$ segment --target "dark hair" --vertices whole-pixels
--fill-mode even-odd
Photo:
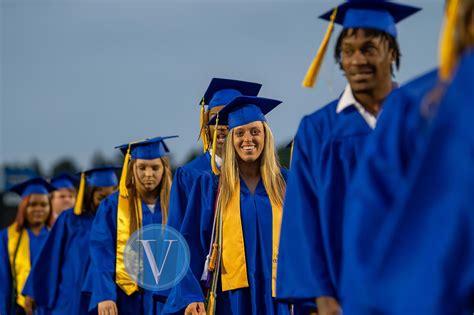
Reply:
[[[357,28],[348,28],[342,30],[337,39],[334,53],[334,57],[336,61],[342,69],[341,58],[342,46],[342,42],[344,38],[355,35],[359,29],[363,30],[364,34],[369,37],[380,37],[384,41],[388,41],[388,48],[394,52],[396,69],[398,70],[400,65],[401,52],[398,43],[395,38],[391,35],[383,31],[373,29]],[[391,72],[393,76],[394,71],[391,65]]]
[[[93,197],[94,193],[97,189],[97,187],[87,186],[86,187],[84,193],[83,205],[82,214],[95,214],[97,208],[94,204],[94,199]]]

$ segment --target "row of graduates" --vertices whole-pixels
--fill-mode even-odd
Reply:
[[[33,267],[22,293],[18,269],[29,271],[28,265],[16,266],[20,259],[11,259],[24,247],[17,245],[4,232],[2,257],[15,267],[3,271],[2,278],[13,273],[18,293],[16,303],[1,302],[7,306],[27,304],[21,294],[34,297],[37,311],[79,314],[89,309],[100,314],[158,314],[162,313],[211,314],[308,314],[317,307],[318,314],[392,314],[404,312],[411,314],[473,314],[472,230],[471,181],[470,97],[472,93],[474,6],[472,0],[451,0],[447,6],[441,53],[440,67],[398,88],[392,81],[393,64],[398,67],[400,55],[395,24],[419,9],[387,1],[348,1],[320,17],[330,21],[328,33],[304,83],[312,85],[335,22],[344,26],[337,41],[335,55],[349,83],[339,98],[302,120],[295,139],[290,173],[280,168],[275,152],[272,134],[265,117],[280,101],[258,97],[260,84],[214,78],[202,99],[201,128],[205,151],[200,157],[177,170],[172,186],[165,137],[119,146],[125,155],[119,191],[102,200],[93,220],[93,210],[82,232],[85,242],[72,253],[68,253],[77,226],[71,220],[85,217],[87,205],[76,202],[76,207],[60,215],[40,253],[36,254],[33,248],[35,233],[28,232],[30,243],[29,258]],[[124,271],[122,256],[126,240],[138,227],[161,222],[178,229],[187,241],[191,251],[191,266],[184,279],[168,292],[155,292],[139,289]],[[76,281],[67,283],[68,276]]]
[[[17,220],[2,232],[3,237],[0,252],[3,257],[0,314],[86,314],[90,313],[109,314],[149,314],[182,313],[186,305],[181,305],[181,299],[196,292],[175,295],[173,303],[167,304],[169,291],[155,291],[139,288],[126,271],[123,258],[126,243],[133,232],[149,224],[168,224],[178,228],[191,211],[181,212],[191,194],[196,201],[199,195],[209,218],[207,229],[212,230],[214,203],[219,178],[213,173],[225,168],[223,150],[229,153],[236,164],[229,164],[228,170],[239,169],[242,176],[248,173],[251,180],[236,189],[239,197],[243,193],[242,207],[250,210],[239,225],[248,229],[246,247],[239,248],[241,257],[249,263],[252,290],[260,285],[269,292],[265,303],[272,303],[271,283],[276,274],[276,269],[272,267],[271,256],[278,246],[269,247],[266,242],[279,239],[272,236],[272,207],[277,209],[281,219],[286,172],[280,168],[271,130],[266,121],[265,115],[282,103],[277,100],[253,96],[258,94],[261,85],[257,83],[215,78],[211,82],[200,104],[209,106],[202,113],[204,143],[207,147],[203,154],[185,166],[178,168],[172,185],[167,140],[177,136],[153,138],[118,146],[125,156],[120,179],[116,177],[117,167],[106,167],[81,172],[77,197],[72,208],[63,211],[51,226],[49,193],[52,198],[60,189],[74,193],[74,177],[62,175],[48,182],[41,178],[33,178],[10,189],[21,196]],[[248,313],[248,307],[262,295],[255,290],[250,298],[244,289],[239,298],[243,313]],[[192,254],[192,265],[196,266],[201,247],[194,247],[197,238],[187,238]],[[238,177],[230,179],[227,194],[231,195]],[[189,222],[195,231],[202,230],[198,221]],[[240,200],[233,199],[232,208],[240,208]],[[208,146],[210,134],[214,134],[213,147]],[[234,231],[236,221],[226,227]],[[212,115],[213,111],[220,111],[218,116]],[[186,279],[194,277],[190,271]],[[232,219],[240,221],[240,215]],[[266,287],[267,277],[271,285]],[[226,255],[237,253],[231,250]],[[252,231],[258,225],[260,230]]]

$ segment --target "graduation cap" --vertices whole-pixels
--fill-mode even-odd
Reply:
[[[201,103],[204,102],[204,105],[208,105],[208,110],[218,106],[226,105],[236,97],[242,95],[253,96],[257,96],[260,90],[262,85],[258,83],[229,79],[217,78],[213,78],[210,83],[202,99]]]
[[[37,194],[46,195],[55,190],[55,188],[45,180],[40,177],[36,177],[29,180],[25,181],[10,188],[10,191],[14,192],[21,196],[22,199],[28,196],[33,194]]]
[[[218,120],[220,124],[228,125],[230,129],[256,121],[266,121],[265,115],[282,103],[278,100],[260,97],[245,96],[241,96],[236,98],[228,104],[214,117],[209,121],[208,125],[215,124]]]
[[[313,87],[315,82],[315,78],[318,72],[328,45],[335,23],[342,25],[343,29],[354,28],[374,29],[382,31],[389,34],[395,38],[397,37],[396,23],[397,23],[417,12],[422,9],[416,7],[384,0],[349,0],[326,13],[322,14],[319,18],[329,21],[328,28],[317,54],[308,70],[303,83],[303,87]]]
[[[118,179],[116,173],[120,168],[113,166],[108,166],[104,167],[100,167],[88,170],[84,172],[86,179],[87,185],[95,187],[107,187],[114,186],[118,185]]]
[[[50,182],[53,187],[58,190],[61,189],[68,189],[75,188],[79,183],[79,179],[76,177],[72,175],[65,173],[61,173],[61,174],[52,178],[51,178]]]
[[[207,151],[209,146],[206,136],[204,128],[206,122],[204,120],[204,106],[207,105],[209,110],[215,107],[226,105],[236,97],[243,95],[253,96],[257,96],[260,90],[262,85],[258,83],[237,80],[218,78],[213,78],[210,83],[204,95],[201,100],[201,114],[200,135],[203,141],[204,151]]]
[[[164,140],[179,137],[176,135],[172,136],[160,137],[151,138],[141,141],[133,142],[128,144],[124,144],[114,148],[119,149],[126,156],[127,152],[130,146],[130,157],[132,160],[139,159],[150,160],[154,159],[159,158],[169,153],[169,149]]]
[[[90,169],[81,173],[80,178],[79,190],[77,195],[76,202],[74,209],[74,213],[79,216],[82,212],[83,200],[84,197],[86,182],[88,186],[95,187],[109,187],[118,185],[118,179],[116,173],[119,167],[109,166],[101,167]]]
[[[217,126],[219,123],[227,125],[231,129],[257,121],[266,121],[265,115],[281,104],[281,101],[267,98],[250,96],[240,96],[237,97],[218,112],[216,116],[209,121],[208,125],[214,124]],[[216,175],[219,174],[214,157],[216,149],[216,144],[217,134],[216,129],[213,136],[213,148],[212,152],[213,156],[211,160],[213,171]]]

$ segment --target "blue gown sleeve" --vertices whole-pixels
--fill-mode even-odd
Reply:
[[[181,228],[181,233],[188,244],[191,256],[190,267],[186,275],[177,285],[172,288],[164,309],[164,314],[169,314],[177,312],[184,309],[187,305],[193,302],[204,302],[205,298],[199,282],[204,267],[210,240],[210,235],[212,227],[212,223],[215,197],[215,179],[210,173],[199,177],[195,182],[191,190],[189,200]]]
[[[90,308],[94,308],[100,301],[111,300],[116,301],[115,267],[116,261],[115,257],[116,253],[116,244],[115,240],[116,226],[113,213],[117,206],[117,193],[115,193],[102,201],[98,209],[92,225],[90,237],[90,242],[91,268],[90,272],[94,275],[92,296]]]
[[[49,234],[47,239],[40,252],[36,261],[33,265],[22,293],[29,296],[33,297],[38,306],[44,306],[50,308],[54,306],[60,280],[60,275],[63,258],[65,244],[68,233],[68,212],[63,212],[58,218]]]
[[[184,217],[188,200],[188,196],[190,189],[192,186],[192,179],[188,177],[185,169],[180,167],[176,171],[172,185],[170,195],[169,210],[168,225],[178,230],[179,231]]]
[[[304,117],[300,125],[295,139],[291,169],[288,176],[285,200],[284,205],[278,259],[277,282],[277,298],[292,302],[313,299],[320,296],[335,296],[335,290],[330,277],[321,233],[320,212],[317,180],[318,176],[317,169],[320,163],[320,149],[324,141],[310,117]]]
[[[0,314],[9,314],[11,309],[12,289],[12,281],[11,270],[8,252],[8,236],[7,229],[0,230]]]

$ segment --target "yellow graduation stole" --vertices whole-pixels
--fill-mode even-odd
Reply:
[[[7,230],[8,236],[8,251],[10,262],[10,264],[16,285],[16,303],[24,308],[25,306],[25,297],[21,293],[31,269],[29,241],[29,236],[26,229],[22,228],[20,232],[17,229],[17,224],[13,223]]]
[[[139,290],[138,285],[130,277],[125,269],[124,260],[124,252],[126,244],[130,236],[130,221],[131,217],[130,202],[131,202],[126,185],[127,170],[130,159],[130,144],[127,153],[125,157],[120,182],[117,216],[117,232],[116,255],[116,283],[128,296]],[[140,199],[138,197],[132,202],[135,202],[135,217],[138,218],[138,228],[140,228],[142,220],[142,208]]]
[[[246,264],[245,249],[241,217],[240,212],[240,179],[236,185],[234,192],[227,206],[223,211],[222,216],[222,266],[221,273],[222,291],[226,291],[235,289],[248,287],[247,268]],[[270,199],[272,210],[272,296],[276,297],[276,279],[277,263],[279,240],[282,216],[282,207],[274,204]]]

